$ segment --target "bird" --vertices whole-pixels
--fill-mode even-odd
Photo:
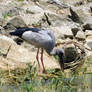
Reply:
[[[44,50],[50,55],[51,55],[54,53],[51,54],[51,52],[54,52],[53,49],[54,48],[56,43],[56,39],[54,34],[51,30],[47,29],[43,29],[32,27],[34,28],[18,28],[12,32],[10,32],[8,33],[12,36],[17,36],[27,42],[33,45],[37,48],[38,48],[36,56],[36,61],[37,59],[39,71],[42,73],[42,72],[46,72],[45,67],[43,61],[43,54]],[[41,48],[41,58],[40,58],[42,65],[43,69],[42,69],[40,64],[38,54],[39,56],[39,51]]]

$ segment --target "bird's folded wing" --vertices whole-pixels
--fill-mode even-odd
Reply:
[[[47,45],[50,41],[52,41],[50,36],[47,34],[43,34],[29,31],[28,31],[24,33],[23,32],[22,38],[28,42],[38,47],[42,47]]]

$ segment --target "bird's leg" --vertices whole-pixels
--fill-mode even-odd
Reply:
[[[42,48],[41,55],[41,61],[43,69],[43,72],[46,73],[46,72],[43,61],[43,50]]]
[[[39,71],[42,72],[42,71],[39,60],[38,56],[39,52],[39,48],[38,47],[36,58],[38,63]]]

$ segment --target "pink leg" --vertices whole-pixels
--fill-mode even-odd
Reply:
[[[42,48],[41,55],[41,61],[43,68],[43,72],[46,72],[45,69],[43,61],[43,50]]]
[[[38,56],[39,52],[39,48],[38,48],[36,57],[38,64],[39,71],[42,72],[42,71],[39,60]]]

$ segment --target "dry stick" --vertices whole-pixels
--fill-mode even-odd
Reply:
[[[67,44],[65,43],[70,44],[72,43],[77,44],[77,45],[79,48],[78,44],[79,46],[80,44],[82,48],[83,47],[88,50],[91,51],[92,51],[92,50],[89,49],[83,45],[75,41],[70,41],[68,42],[56,43],[55,47],[56,45],[56,47],[62,44]]]

